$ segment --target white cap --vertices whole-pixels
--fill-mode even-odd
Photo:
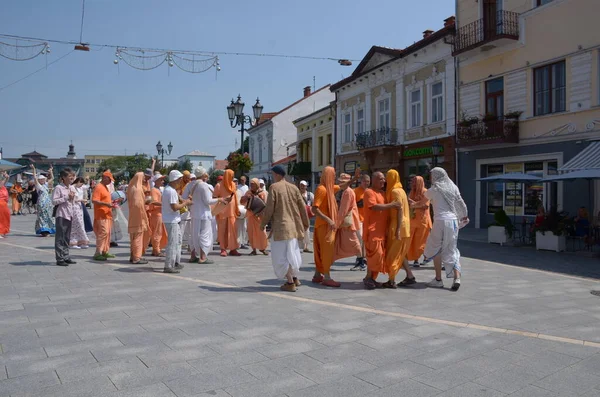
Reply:
[[[207,173],[205,168],[200,166],[194,170],[194,175],[197,177],[201,177]]]
[[[173,182],[183,177],[183,175],[180,171],[176,170],[171,170],[168,176],[169,182]]]
[[[259,179],[259,185],[265,185],[265,183],[263,179]]]
[[[308,186],[308,183],[306,181],[302,180],[300,183],[300,185]]]
[[[38,175],[37,179],[40,180],[40,179],[42,180],[46,180],[47,178],[47,177],[41,174],[39,175]]]

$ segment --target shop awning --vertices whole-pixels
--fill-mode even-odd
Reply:
[[[600,141],[594,141],[573,158],[570,160],[558,170],[564,172],[592,169],[600,169]]]

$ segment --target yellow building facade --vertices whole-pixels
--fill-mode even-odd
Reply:
[[[320,176],[323,168],[334,163],[334,158],[333,135],[334,129],[335,107],[333,103],[325,107],[294,121],[294,124],[297,130],[297,140],[293,145],[296,149],[296,161],[291,168],[290,173],[296,180],[306,180],[313,189],[320,181]]]
[[[84,163],[83,176],[90,178],[95,178],[97,174],[100,164],[105,160],[120,156],[110,155],[84,155]]]
[[[457,27],[453,48],[457,67],[458,115],[456,136],[459,184],[476,227],[485,227],[493,221],[493,213],[503,208],[509,216],[515,215],[518,222],[533,220],[540,204],[547,210],[553,207],[574,214],[580,206],[595,207],[586,181],[569,183],[568,190],[577,194],[567,195],[563,184],[484,184],[473,182],[478,178],[511,172],[522,172],[542,177],[555,174],[590,145],[600,145],[593,141],[600,139],[600,30],[598,26],[600,3],[595,0],[457,0]],[[600,185],[592,185],[596,197],[600,197]]]

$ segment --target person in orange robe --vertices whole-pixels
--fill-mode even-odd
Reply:
[[[112,212],[114,205],[111,198],[111,194],[108,187],[115,180],[110,171],[105,171],[102,175],[102,182],[97,184],[93,191],[92,200],[94,212],[94,221],[93,226],[96,239],[96,251],[93,259],[99,261],[104,261],[108,260],[116,257],[109,253],[112,223],[113,223]]]
[[[144,190],[144,172],[138,172],[133,177],[129,183],[127,191],[127,196],[129,213],[128,226],[128,230],[130,237],[130,262],[134,264],[145,264],[149,262],[142,257],[144,250],[144,234],[149,228],[149,223],[146,208],[146,196]]]
[[[0,238],[4,238],[8,234],[10,230],[10,225],[11,221],[10,216],[10,211],[8,207],[9,194],[7,188],[6,190],[5,184],[8,180],[9,176],[5,171],[0,177]]]
[[[360,219],[354,191],[349,187],[352,177],[348,174],[342,173],[338,179],[340,190],[343,191],[338,211],[336,226],[335,248],[334,261],[339,259],[357,256],[362,254],[361,242],[357,234],[360,226]]]
[[[224,172],[222,181],[215,188],[214,197],[219,198],[227,198],[231,197],[231,201],[227,204],[225,209],[217,215],[218,233],[218,238],[221,250],[220,256],[224,257],[227,256],[227,250],[229,250],[229,255],[234,256],[242,256],[238,251],[239,245],[237,239],[236,219],[240,215],[239,208],[239,204],[236,193],[236,188],[233,181],[234,177],[234,171],[229,169]]]
[[[386,254],[385,265],[389,280],[381,285],[385,288],[397,288],[395,280],[397,274],[400,268],[404,265],[407,275],[401,286],[414,284],[416,281],[414,276],[406,261],[406,257],[410,244],[410,211],[407,196],[400,181],[399,173],[395,170],[391,169],[386,173],[386,203],[399,203],[401,208],[391,208],[389,214],[389,225],[386,243]]]
[[[407,256],[407,261],[414,261],[414,267],[420,266],[418,261],[424,252],[426,242],[432,227],[432,222],[430,214],[430,203],[429,199],[425,197],[426,190],[424,180],[421,176],[414,176],[411,181],[411,191],[409,197],[409,204],[411,211],[410,229],[411,240],[409,249]]]
[[[14,185],[10,188],[10,195],[12,203],[12,215],[22,215],[21,210],[21,202],[19,202],[18,197],[23,191],[19,181],[15,181]]]
[[[266,230],[261,228],[261,221],[260,214],[256,215],[249,208],[246,213],[247,225],[247,229],[250,245],[253,251],[248,255],[257,255],[257,249],[264,255],[268,255],[266,249],[268,244]],[[260,187],[259,179],[253,178],[250,182],[250,188],[242,198],[240,202],[242,205],[246,205],[251,197],[255,196],[261,199],[265,204],[267,200],[267,195]]]
[[[316,217],[314,228],[313,242],[314,248],[314,257],[316,268],[312,281],[314,283],[322,283],[322,285],[332,287],[341,287],[340,283],[333,280],[330,276],[330,268],[334,261],[335,243],[335,230],[337,222],[338,208],[335,195],[339,190],[339,186],[335,185],[335,168],[328,166],[323,169],[321,179],[321,183],[316,190],[312,210]]]
[[[364,194],[364,213],[363,236],[367,261],[367,274],[363,281],[366,289],[370,289],[381,288],[381,283],[375,282],[380,272],[385,272],[385,243],[387,232],[389,217],[389,209],[396,207],[400,209],[400,203],[385,203],[385,192],[383,189],[385,182],[385,176],[380,172],[375,172],[372,176],[372,184],[371,188],[367,189]]]
[[[359,216],[360,223],[357,232],[361,245],[361,254],[357,256],[356,262],[355,266],[351,269],[352,271],[361,270],[366,270],[365,249],[363,237],[364,208],[364,194],[371,184],[371,180],[369,174],[364,174],[360,176],[360,185],[356,188],[354,190]]]
[[[164,180],[165,176],[162,175],[155,178],[154,182],[154,186],[151,190],[151,196],[152,200],[149,206],[150,210],[148,213],[149,227],[149,231],[144,234],[144,248],[151,244],[152,248],[152,256],[163,257],[166,255],[160,251],[167,246],[168,240],[167,232],[162,220],[162,194],[160,189],[164,184]]]

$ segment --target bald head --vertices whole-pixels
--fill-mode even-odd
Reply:
[[[385,183],[385,177],[383,173],[378,171],[372,174],[372,188],[376,190],[382,190]]]

